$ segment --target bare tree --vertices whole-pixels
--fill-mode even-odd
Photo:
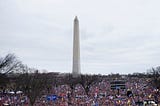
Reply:
[[[2,56],[0,59],[0,73],[2,74],[6,74],[10,73],[14,71],[21,71],[19,70],[21,66],[22,66],[21,61],[20,62],[14,54],[9,54],[7,55],[3,58]]]
[[[75,87],[79,82],[79,77],[75,78],[71,75],[73,74],[69,74],[65,76],[64,80],[64,84],[66,84],[70,86],[71,90],[70,94],[69,92],[68,95],[68,104],[69,106],[74,104],[71,103],[71,97],[73,97],[73,94]]]
[[[0,74],[0,89],[4,91],[3,92],[4,94],[7,83],[9,83],[9,79],[6,75]]]
[[[19,80],[17,82],[17,86],[19,86],[19,90],[20,89],[25,93],[23,94],[27,95],[30,101],[30,105],[33,106],[37,98],[41,96],[42,95],[42,91],[46,88],[47,82],[47,76],[46,74],[42,74],[38,73],[38,71],[33,72],[35,73],[29,73],[21,74],[18,78]]]
[[[47,93],[51,93],[50,92],[53,87],[56,87],[61,84],[60,79],[58,77],[57,73],[44,73],[47,79],[46,82],[45,90],[46,88]]]
[[[81,75],[80,79],[79,80],[80,85],[81,84],[85,91],[88,96],[89,91],[91,86],[96,83],[99,82],[101,77],[97,75]]]
[[[66,78],[65,77],[65,82],[64,83],[69,85],[72,90],[74,90],[74,87],[77,86],[75,85],[79,83],[79,82],[78,78],[75,78],[71,75],[73,74],[68,74]]]
[[[4,57],[0,57],[0,84],[1,90],[2,88],[4,92],[6,87],[6,86],[9,82],[10,78],[9,79],[8,74],[15,72],[15,71],[20,72],[23,65],[21,63],[14,54],[9,54]]]
[[[160,89],[160,67],[155,67],[157,68],[152,68],[149,73],[150,73],[151,79],[152,77],[152,82],[153,86],[159,89]]]

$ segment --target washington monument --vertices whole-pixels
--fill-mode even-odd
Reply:
[[[72,73],[73,77],[78,77],[79,76],[81,72],[80,71],[80,48],[79,33],[79,22],[77,16],[76,16],[74,20],[74,24],[73,37],[73,62]]]

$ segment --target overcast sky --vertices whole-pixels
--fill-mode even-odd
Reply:
[[[137,72],[146,72],[146,70],[160,65],[160,5],[160,0],[0,0],[0,56],[2,57],[9,53],[14,53],[22,62],[30,67],[41,69],[45,69],[54,72],[72,72],[72,64],[73,30],[73,20],[76,15],[78,16],[80,27],[80,35],[81,57],[81,69],[82,73],[97,74],[124,73],[122,74]]]

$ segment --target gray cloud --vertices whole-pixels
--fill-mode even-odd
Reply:
[[[116,73],[122,73],[145,72],[149,68],[153,66],[158,66],[160,58],[159,56],[160,50],[159,36],[160,32],[160,24],[159,5],[160,1],[156,0],[151,1],[149,0],[136,0],[132,1],[124,0],[115,0],[111,1],[107,0],[96,1],[90,0],[66,0],[29,0],[25,1],[19,0],[10,1],[12,0],[3,1],[1,0],[0,3],[0,54],[4,55],[11,52],[16,54],[23,62],[31,67],[42,69],[46,69],[50,71],[67,72],[71,72],[72,64],[72,46],[73,34],[72,36],[73,20],[75,15],[78,15],[80,23],[81,47],[81,53],[82,73],[99,73],[103,74]]]

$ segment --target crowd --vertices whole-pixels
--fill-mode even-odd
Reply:
[[[125,82],[125,89],[111,89],[111,85],[110,82],[112,82],[108,79],[105,79],[90,86],[89,92],[86,93],[84,88],[79,84],[78,84],[72,89],[67,85],[62,85],[55,87],[53,85],[52,89],[41,97],[36,99],[35,104],[33,105],[38,106],[158,106],[158,104],[160,100],[160,91],[149,84],[149,79],[143,78],[138,78],[134,77],[136,78],[124,78]],[[9,93],[3,94],[1,92],[0,97],[0,106],[6,105],[15,106],[28,106],[29,102],[29,101],[28,97],[23,94],[7,94]],[[120,79],[115,79],[118,80],[122,80]]]

